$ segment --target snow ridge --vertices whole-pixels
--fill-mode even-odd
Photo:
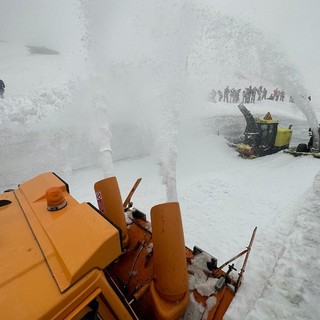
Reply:
[[[284,243],[278,258],[275,261],[273,272],[266,283],[264,288],[254,305],[242,319],[256,319],[257,313],[260,319],[289,319],[300,320],[304,319],[313,320],[317,319],[318,302],[317,302],[320,292],[318,286],[314,283],[320,276],[319,260],[317,252],[320,244],[320,218],[318,212],[320,201],[318,189],[320,180],[319,172],[314,181],[313,186],[308,192],[303,200],[303,205],[296,208],[296,218],[292,227]],[[289,310],[285,308],[281,308],[281,305],[285,305],[289,303],[292,307]],[[278,304],[273,304],[274,299],[281,302]]]

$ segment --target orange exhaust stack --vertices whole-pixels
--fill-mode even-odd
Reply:
[[[111,177],[99,181],[95,183],[94,188],[96,195],[98,206],[100,211],[115,224],[122,229],[122,243],[123,247],[127,247],[129,240],[126,223],[122,202],[121,196],[118,184],[116,177]]]
[[[187,306],[189,301],[188,284],[187,263],[185,253],[185,248],[182,224],[179,203],[173,202],[154,206],[151,210],[151,217],[153,244],[154,274],[155,278],[151,285],[150,290],[154,307],[156,313],[157,319],[178,319]]]

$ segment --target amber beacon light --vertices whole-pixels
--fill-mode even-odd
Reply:
[[[67,202],[60,187],[50,187],[46,192],[47,207],[48,211],[55,211],[59,210],[63,208],[67,205]]]

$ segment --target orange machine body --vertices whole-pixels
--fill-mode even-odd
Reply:
[[[204,282],[227,275],[216,266],[214,271],[207,267],[196,267],[194,262],[200,253],[185,247],[179,203],[160,204],[151,209],[151,224],[133,208],[127,208],[126,213],[118,207],[122,201],[117,183],[114,177],[95,186],[97,192],[101,192],[106,212],[101,212],[89,203],[79,203],[69,194],[68,185],[53,173],[44,173],[20,185],[17,189],[0,194],[0,303],[2,319],[20,319],[85,319],[97,315],[102,319],[162,319],[167,320],[188,319],[194,308],[206,309],[208,319],[221,319],[235,294],[236,282],[230,278],[227,285],[218,291],[214,290],[209,295],[198,291],[196,287],[190,286],[190,280],[201,274]],[[53,190],[55,194],[59,194],[59,201],[51,201],[46,198],[47,190],[53,187],[58,188]],[[212,306],[208,304],[210,296],[214,296],[217,302]],[[50,211],[49,204],[54,207],[62,205],[56,210]]]

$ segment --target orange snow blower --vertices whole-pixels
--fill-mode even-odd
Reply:
[[[94,187],[99,209],[88,203],[78,203],[69,193],[69,186],[54,173],[44,173],[22,184],[16,190],[9,190],[0,195],[0,221],[1,235],[0,256],[1,260],[0,277],[0,304],[2,319],[68,319],[79,320],[100,319],[198,319],[221,319],[240,286],[256,231],[254,230],[248,247],[236,256],[218,267],[216,258],[196,247],[191,250],[185,246],[179,203],[175,202],[156,205],[151,210],[151,224],[146,220],[146,216],[132,205],[131,198],[140,180],[135,185],[123,204],[116,177],[107,178],[96,183]],[[238,276],[233,276],[234,265],[229,264],[241,256],[245,257]],[[229,265],[228,272],[222,269]]]

